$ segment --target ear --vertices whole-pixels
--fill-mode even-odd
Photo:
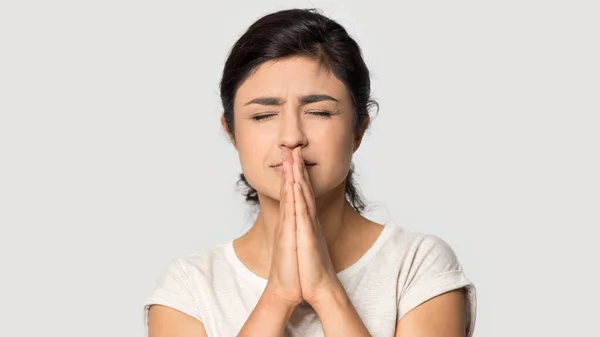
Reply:
[[[366,116],[363,122],[359,127],[358,131],[355,136],[354,143],[353,152],[357,151],[362,141],[365,132],[370,123],[370,116]]]
[[[229,130],[224,116],[222,116],[221,119],[221,125],[223,129],[227,135],[233,145],[236,149],[237,151],[237,145],[236,147],[235,139]]]

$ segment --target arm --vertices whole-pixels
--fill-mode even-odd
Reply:
[[[295,307],[294,305],[288,304],[281,300],[269,295],[266,291],[261,297],[251,314],[238,334],[238,337],[278,337],[282,336],[286,325]]]
[[[161,305],[153,305],[149,307],[148,329],[149,337],[207,337],[207,334],[202,323],[197,319],[175,309]]]
[[[264,293],[242,328],[237,337],[269,337],[282,336],[286,324],[294,309],[294,307],[272,297],[266,293]],[[166,306],[158,305],[152,305],[149,310],[149,337],[207,337],[203,323],[196,319],[175,309]]]
[[[366,337],[370,337],[370,333],[360,318],[356,310],[352,304],[343,287],[341,285],[330,292],[326,292],[320,300],[313,305],[323,327],[324,336]]]
[[[427,301],[412,310],[397,322],[395,337],[464,337],[466,329],[465,300],[464,287],[442,294]],[[357,336],[371,336],[343,289],[332,291],[329,296],[323,298],[314,308],[323,326],[324,336],[346,336],[350,337]]]
[[[421,304],[410,311],[397,322],[395,336],[396,337],[464,337],[466,329],[465,300],[464,288],[460,288],[437,296]]]

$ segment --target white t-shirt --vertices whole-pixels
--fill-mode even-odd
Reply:
[[[474,285],[466,278],[453,250],[441,239],[435,236],[408,231],[391,223],[387,223],[377,240],[358,261],[337,275],[363,322],[373,337],[394,337],[396,322],[412,309],[431,298],[454,289],[465,287],[466,291],[468,323],[466,337],[472,336],[476,315],[476,294]],[[209,337],[223,337],[236,336],[253,310],[268,282],[251,271],[238,259],[231,241],[205,251],[174,259],[160,278],[154,290],[144,302],[144,322],[147,328],[149,305],[159,304],[173,308],[197,319],[203,323]],[[301,304],[294,311],[286,326],[284,336],[323,336],[322,326],[314,310],[308,305]]]

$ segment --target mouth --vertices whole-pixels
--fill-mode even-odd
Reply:
[[[281,162],[271,166],[273,168],[278,172],[282,172],[283,170],[283,165]],[[306,161],[305,160],[304,165],[305,165],[307,169],[312,167],[316,165],[317,164],[312,162]]]

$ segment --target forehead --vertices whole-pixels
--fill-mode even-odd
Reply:
[[[267,61],[260,65],[240,86],[236,95],[236,102],[246,102],[256,97],[265,95],[279,97],[286,99],[288,96],[292,96],[314,94],[326,94],[335,97],[340,101],[349,99],[347,91],[343,83],[334,75],[324,67],[319,67],[319,63],[315,60],[307,57],[299,56],[295,56],[287,58]]]

